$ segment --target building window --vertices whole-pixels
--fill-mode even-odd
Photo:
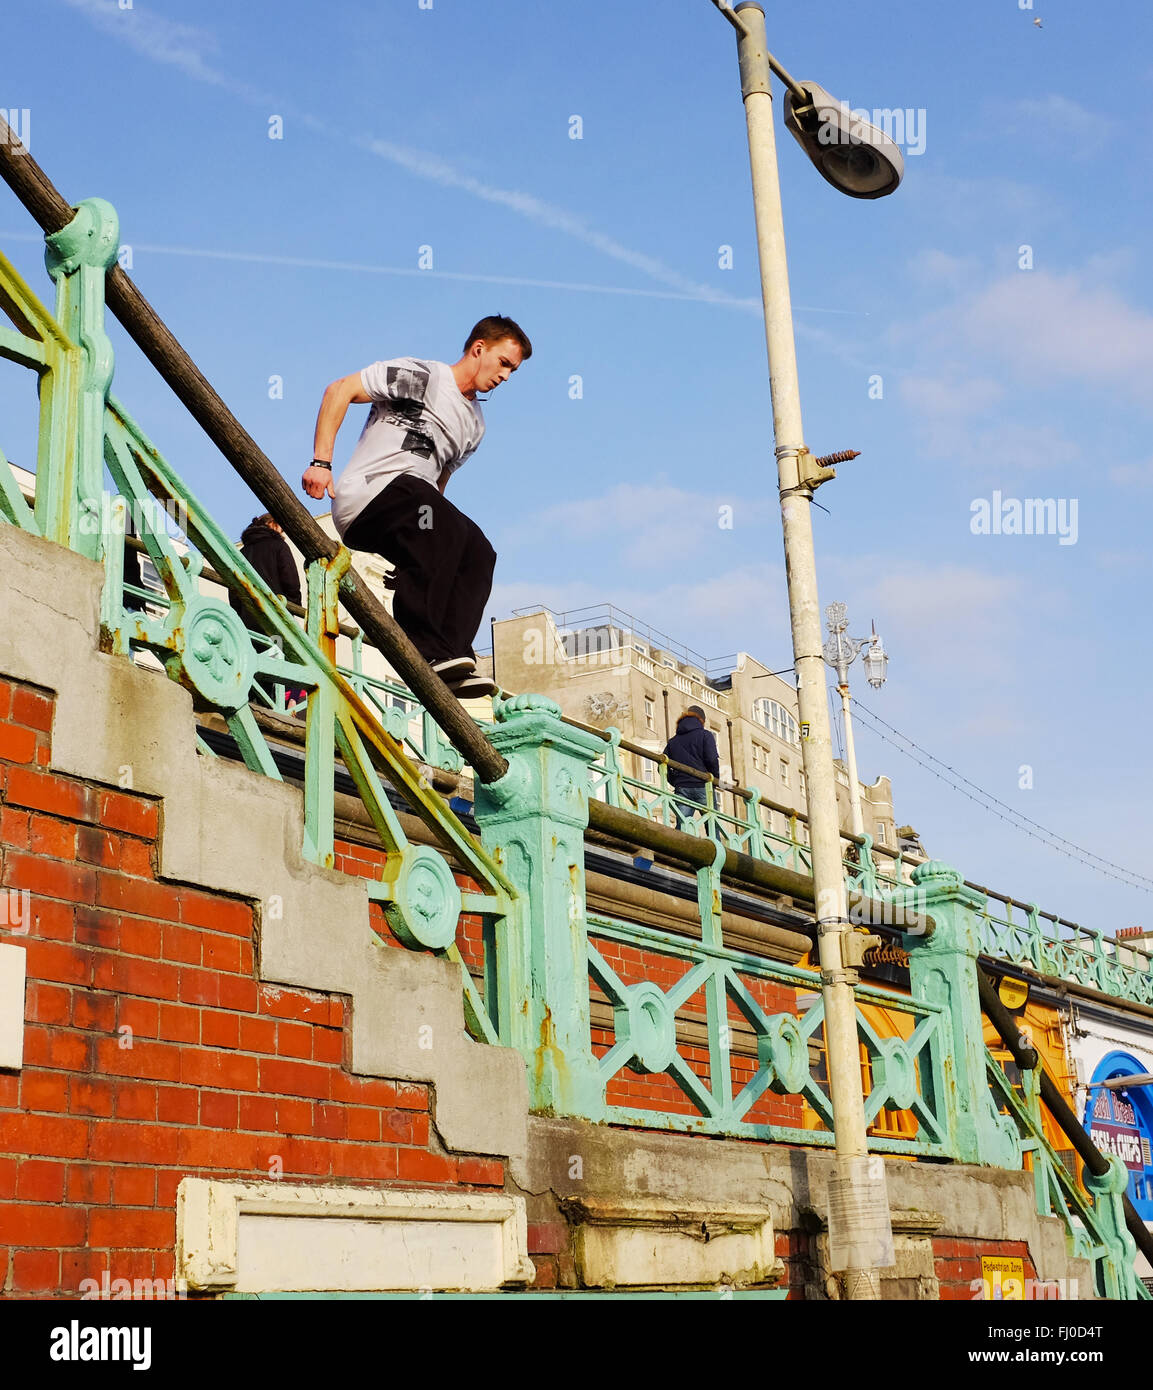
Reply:
[[[876,842],[880,844],[887,844],[885,822],[876,822]]]
[[[779,764],[779,770],[781,783],[786,787],[790,785],[789,778],[789,765],[787,761],[782,759]]]
[[[753,719],[779,738],[798,747],[797,723],[792,714],[776,701],[765,698],[753,702]]]
[[[645,697],[644,702],[644,710],[646,727],[651,730],[655,731],[656,726],[655,721],[655,703],[653,699]]]
[[[148,589],[161,595],[166,595],[165,585],[151,557],[141,554],[139,560],[140,587]]]
[[[659,781],[657,766],[650,758],[640,758],[640,779],[645,783],[649,785],[657,785]]]
[[[752,759],[754,769],[767,775],[770,774],[768,751],[762,746],[753,741],[752,748]]]

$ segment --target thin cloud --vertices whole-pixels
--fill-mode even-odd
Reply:
[[[985,292],[966,304],[956,318],[973,347],[1008,362],[1020,375],[1046,382],[1069,378],[1085,383],[1119,389],[1147,406],[1153,362],[1153,316],[1125,300],[1113,290],[1089,285],[1077,274],[1056,275],[1042,270],[1008,276],[988,286]]]
[[[1010,105],[1008,133],[1031,139],[1035,142],[1043,141],[1050,149],[1075,158],[1087,158],[1104,146],[1115,128],[1113,120],[1098,112],[1089,110],[1062,94],[1055,93],[1039,99],[1031,98],[1022,99]]]
[[[745,312],[760,313],[760,304],[754,300],[737,298],[692,280],[653,257],[634,250],[588,224],[584,218],[527,193],[495,187],[458,170],[442,158],[364,135],[350,142],[380,158],[387,159],[413,175],[500,206],[531,221],[567,235],[661,283],[684,298],[722,304]],[[290,105],[227,75],[207,60],[219,48],[214,36],[203,29],[159,17],[144,10],[121,10],[115,0],[62,0],[100,28],[151,61],[173,66],[194,80],[222,88],[255,105],[278,107],[314,130],[348,140],[312,115],[293,111]]]
[[[121,9],[115,0],[61,0],[65,4],[81,13],[99,28],[149,60],[176,67],[194,80],[220,87],[255,103],[268,104],[269,98],[266,94],[221,72],[208,63],[207,56],[217,51],[218,44],[214,35],[203,29],[159,16],[145,9]]]
[[[581,282],[571,282],[477,273],[430,270],[257,252],[234,251],[134,242],[130,245],[135,257],[137,253],[170,256],[183,256],[231,262],[279,265],[296,268],[434,279],[636,297],[683,301],[701,302],[701,295]],[[42,239],[33,235],[3,233],[5,239],[37,242]],[[756,300],[732,301],[734,305],[760,306]]]
[[[691,280],[657,259],[632,249],[590,226],[582,217],[527,193],[499,188],[461,172],[439,157],[410,149],[382,140],[367,137],[357,142],[372,153],[398,165],[411,173],[444,187],[462,190],[477,198],[506,208],[537,224],[563,233],[689,296],[759,312],[759,303],[746,299],[738,299],[714,288]]]

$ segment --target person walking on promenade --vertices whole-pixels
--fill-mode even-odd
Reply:
[[[714,735],[705,728],[705,712],[698,706],[690,706],[678,720],[675,734],[665,746],[664,754],[671,760],[719,780],[720,774],[718,751]],[[684,829],[692,822],[693,814],[686,805],[685,809],[677,802],[696,803],[703,807],[707,805],[706,780],[680,768],[669,767],[668,779],[679,799],[673,803],[679,829]]]

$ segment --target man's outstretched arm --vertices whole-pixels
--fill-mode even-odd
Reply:
[[[372,398],[363,390],[361,375],[357,372],[329,384],[324,393],[318,414],[314,438],[313,458],[331,462],[334,452],[336,436],[351,403],[368,403]],[[302,486],[307,495],[318,500],[326,495],[334,497],[333,475],[330,469],[310,465],[303,474]]]

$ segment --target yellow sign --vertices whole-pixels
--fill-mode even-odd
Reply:
[[[1027,1000],[1029,993],[1029,986],[1026,982],[1004,975],[999,982],[998,994],[1002,1003],[1010,1010],[1020,1008]]]
[[[1008,1301],[1025,1301],[1025,1278],[1022,1258],[989,1256],[982,1256],[981,1261],[984,1286],[984,1297],[989,1300]]]

